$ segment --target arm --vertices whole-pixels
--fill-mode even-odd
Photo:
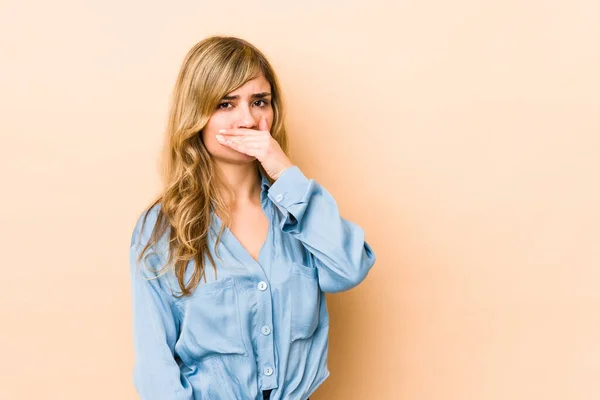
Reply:
[[[138,264],[137,259],[149,235],[140,233],[141,221],[138,221],[131,238],[130,255],[130,270],[132,297],[133,331],[134,353],[135,361],[133,373],[133,381],[141,400],[163,400],[167,399],[188,400],[193,399],[191,386],[185,377],[181,375],[179,367],[174,358],[174,348],[178,333],[178,328],[175,317],[174,305],[170,296],[160,284],[158,279],[147,279],[154,275],[148,268],[159,269],[162,263],[157,255],[150,249],[143,260]],[[151,213],[146,222],[150,232],[153,226]]]
[[[280,228],[300,240],[311,255],[318,271],[319,285],[324,292],[339,292],[351,289],[364,280],[376,259],[374,251],[366,241],[363,229],[356,224],[341,217],[336,201],[326,190],[313,179],[308,179],[296,165],[286,169],[270,187],[268,195],[283,215]]]

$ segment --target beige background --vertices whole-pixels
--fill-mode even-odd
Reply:
[[[600,398],[600,141],[599,130],[600,4],[596,1],[476,1],[262,2],[34,1],[0,2],[0,103],[2,288],[0,292],[0,399],[133,399],[128,244],[135,219],[158,189],[157,163],[171,88],[186,51],[196,42],[213,33],[240,35],[266,52],[280,76],[287,101],[293,159],[307,176],[317,179],[336,197],[344,216],[362,225],[379,259],[366,282],[354,290],[328,297],[332,318],[329,364],[332,374],[313,399],[490,400],[588,400]]]

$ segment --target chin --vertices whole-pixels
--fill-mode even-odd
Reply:
[[[257,157],[247,155],[243,153],[238,152],[232,149],[226,152],[221,152],[215,156],[224,162],[235,163],[233,164],[240,163],[247,163],[250,161],[255,161]]]

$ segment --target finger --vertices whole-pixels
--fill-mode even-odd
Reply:
[[[221,134],[217,134],[216,137],[218,141],[223,143],[228,141],[238,143],[250,143],[259,142],[260,138],[256,137],[240,136],[225,136]]]
[[[254,156],[254,148],[248,146],[244,144],[240,143],[227,139],[226,138],[224,143],[223,141],[223,144],[239,152],[252,156]]]
[[[269,129],[266,119],[264,116],[262,116],[259,121],[258,127],[260,131],[268,131]]]
[[[243,142],[244,137],[228,137],[218,134],[220,135],[216,135],[217,140],[222,144],[227,146],[232,147],[232,145],[241,145]]]
[[[240,136],[245,135],[252,136],[259,135],[262,133],[259,131],[250,129],[242,128],[232,128],[228,129],[220,129],[218,134],[234,136]]]
[[[240,143],[259,143],[266,142],[264,137],[260,136],[222,136],[226,139],[227,139]]]

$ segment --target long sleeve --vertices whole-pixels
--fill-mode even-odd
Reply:
[[[146,234],[142,235],[140,231],[140,220],[131,237],[130,258],[130,270],[132,297],[133,331],[134,353],[135,360],[133,374],[133,382],[141,400],[193,400],[192,389],[188,381],[181,373],[178,365],[174,357],[174,348],[178,333],[178,326],[175,316],[175,307],[170,296],[160,284],[158,279],[147,279],[155,275],[145,267],[159,270],[162,262],[159,256],[151,249],[138,264],[137,258],[146,242]],[[151,213],[146,224],[152,226]]]
[[[268,196],[274,203],[282,215],[280,226],[281,230],[290,234],[297,238],[311,254],[318,272],[319,285],[324,292],[339,292],[351,289],[365,279],[376,259],[374,251],[366,241],[363,229],[355,223],[341,217],[336,201],[326,190],[313,179],[308,179],[296,165],[286,169],[269,188]]]

